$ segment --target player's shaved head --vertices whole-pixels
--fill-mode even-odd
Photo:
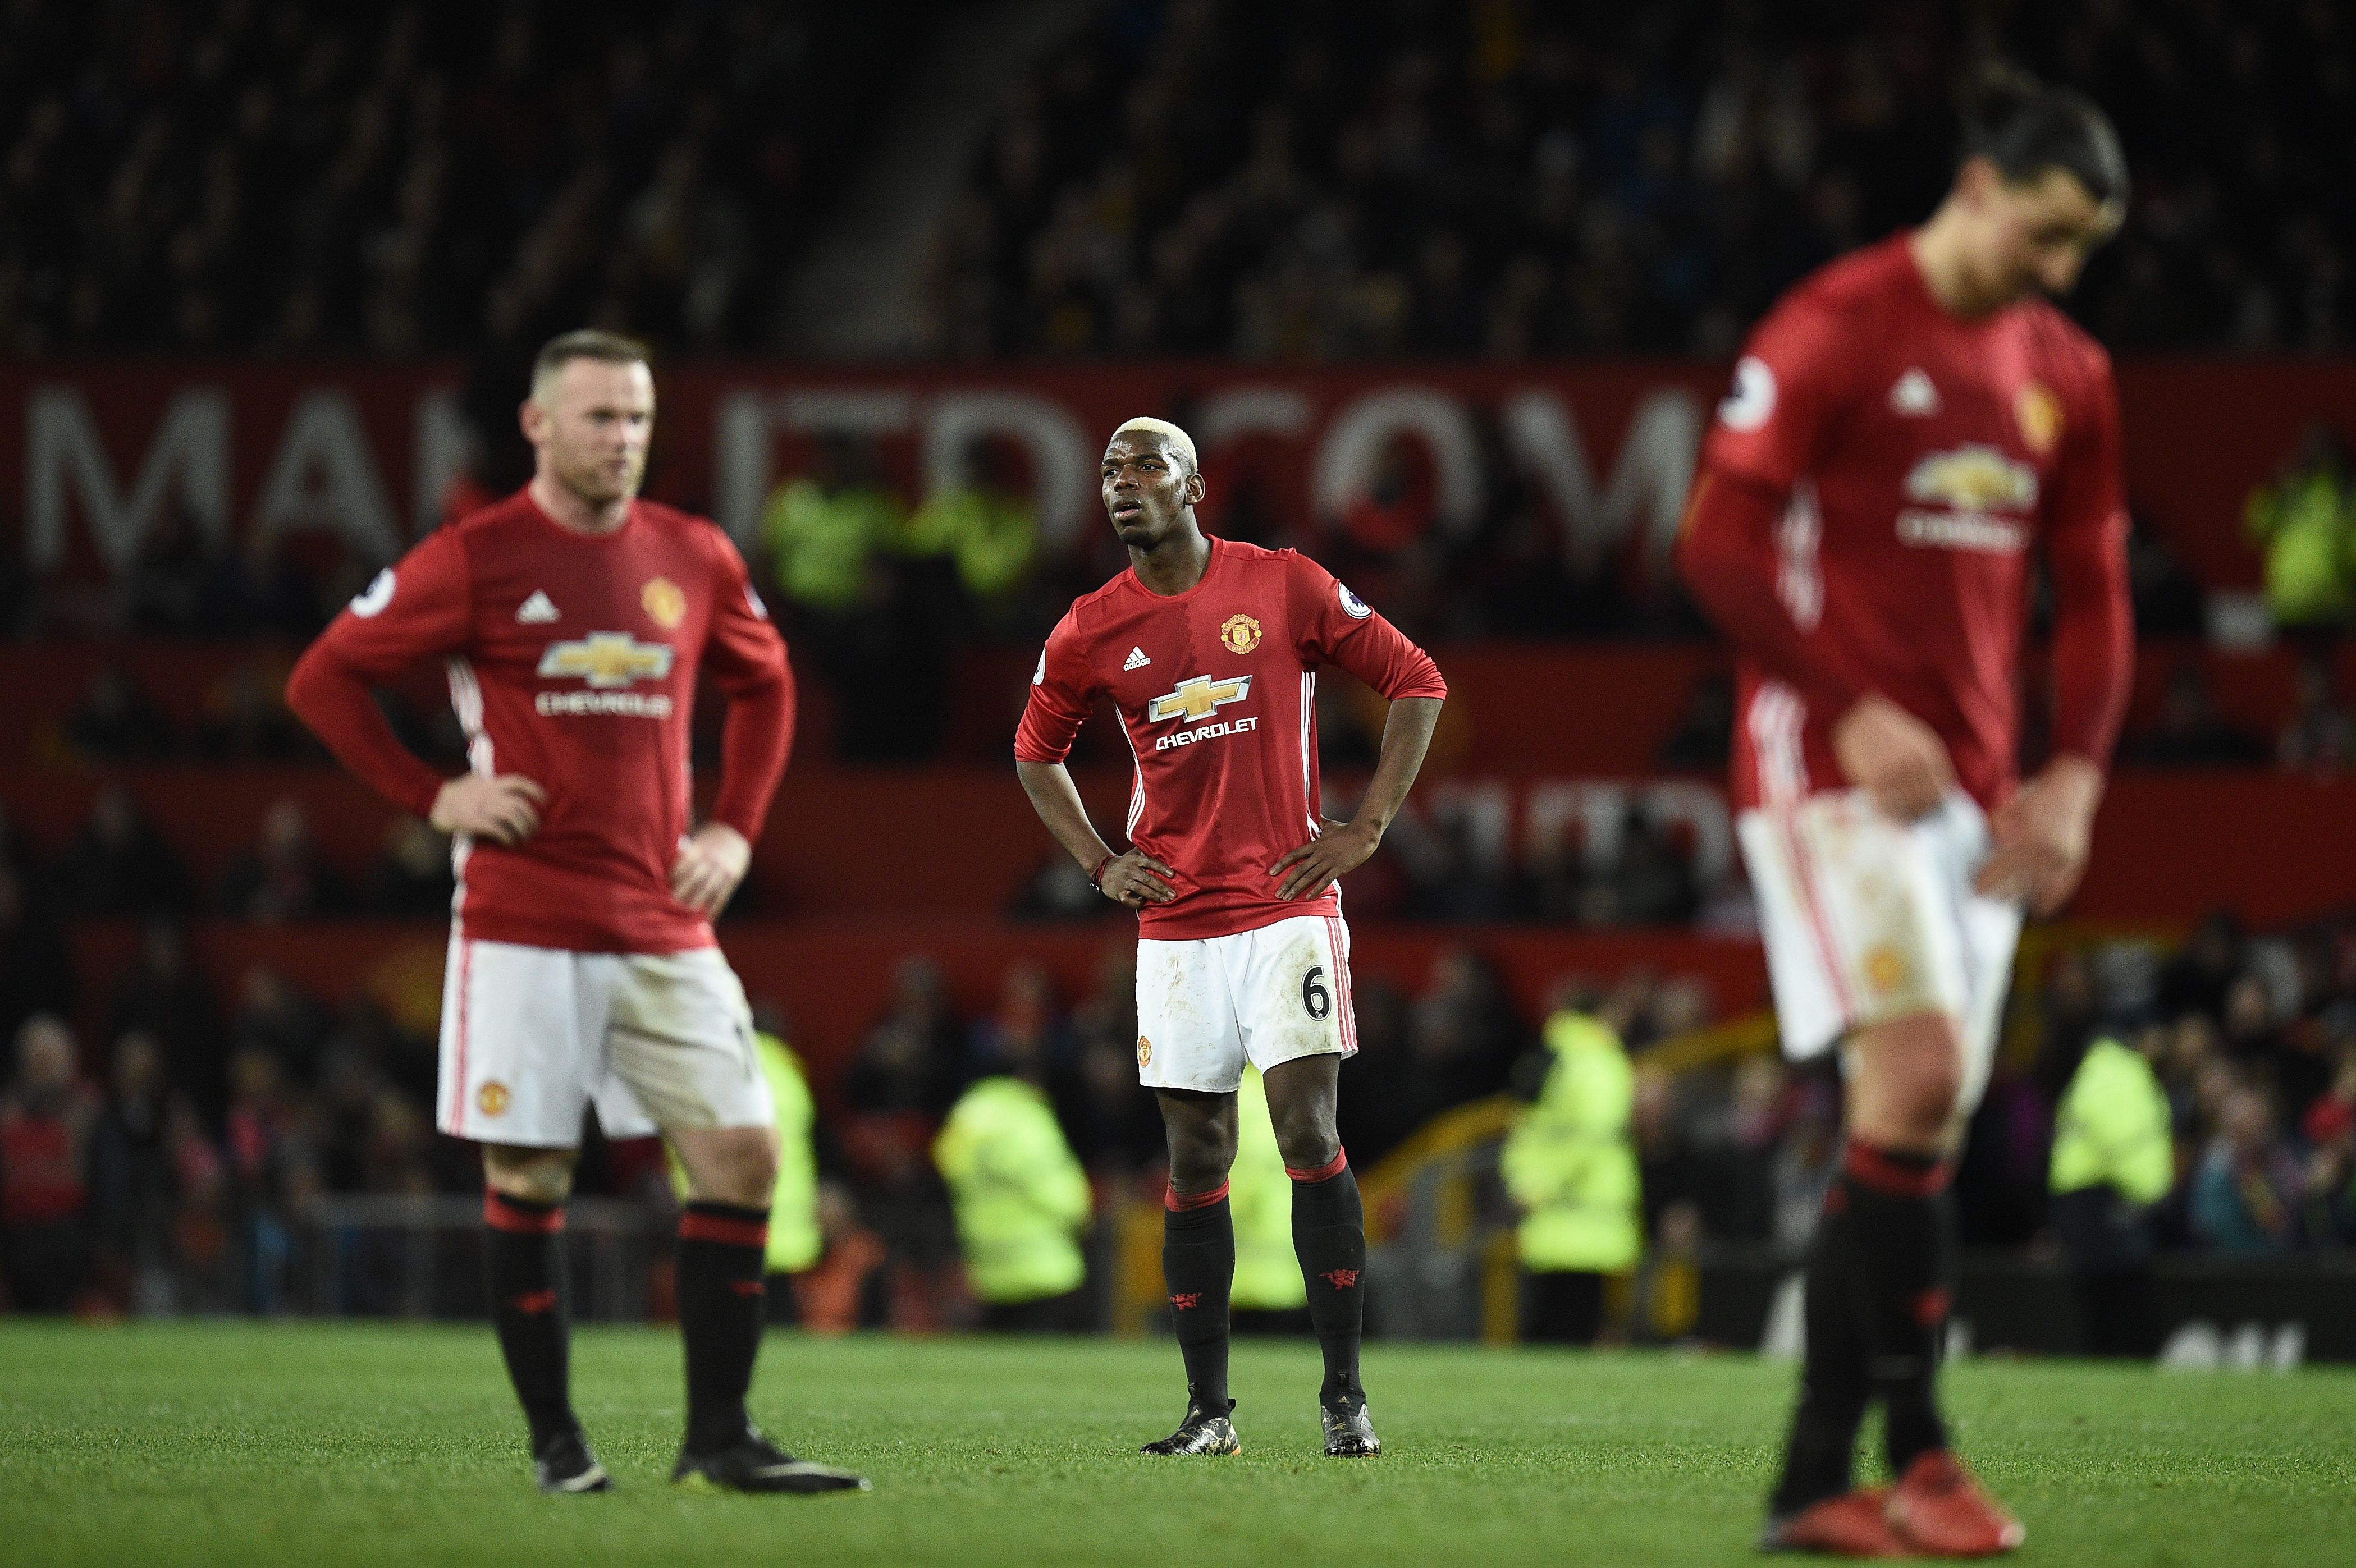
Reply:
[[[650,354],[645,344],[623,335],[598,329],[582,329],[562,334],[548,342],[534,357],[530,395],[544,407],[549,405],[555,387],[566,366],[577,360],[589,360],[615,366],[650,365]]]
[[[1150,434],[1160,438],[1170,454],[1180,461],[1188,474],[1199,473],[1200,466],[1195,445],[1191,436],[1183,429],[1172,421],[1151,416],[1141,416],[1127,421],[1113,432],[1112,441],[1117,443],[1123,435]]]

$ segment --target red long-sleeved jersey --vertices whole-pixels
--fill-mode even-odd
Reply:
[[[1017,734],[1018,760],[1062,762],[1098,696],[1113,699],[1137,761],[1128,826],[1131,844],[1174,869],[1176,898],[1141,909],[1141,935],[1159,940],[1195,939],[1252,930],[1292,916],[1338,913],[1338,893],[1280,901],[1277,859],[1321,832],[1314,693],[1317,669],[1335,664],[1389,698],[1444,698],[1447,688],[1431,658],[1319,565],[1300,554],[1214,538],[1204,578],[1182,594],[1158,595],[1129,571],[1075,603],[1048,637]]]
[[[1986,807],[2000,803],[2018,778],[2017,667],[2027,613],[2029,550],[2042,549],[2053,589],[2053,745],[2106,765],[2128,695],[2133,656],[2118,415],[2107,355],[2048,302],[2026,301],[1971,321],[1951,316],[1932,298],[1902,233],[1828,265],[1794,287],[1756,329],[1706,443],[1677,555],[1687,586],[1740,650],[1733,787],[1739,807],[1785,800],[1844,784],[1830,746],[1831,725],[1863,694],[1877,691],[1931,725],[1948,747],[1961,784]]]
[[[591,536],[558,526],[524,491],[430,535],[343,611],[295,666],[287,701],[348,768],[395,802],[425,816],[445,780],[395,738],[369,689],[427,657],[445,659],[454,707],[466,732],[475,773],[529,775],[548,793],[538,833],[512,848],[460,836],[453,850],[460,884],[454,918],[473,937],[576,951],[666,953],[712,944],[710,921],[672,899],[669,880],[691,811],[690,735],[698,670],[708,667],[730,701],[715,819],[755,839],[790,751],[795,696],[783,646],[733,544],[712,522],[640,500],[617,531]]]

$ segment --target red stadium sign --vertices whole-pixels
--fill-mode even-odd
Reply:
[[[892,479],[913,496],[948,481],[969,442],[985,437],[1021,455],[1050,548],[1083,540],[1096,525],[1093,464],[1107,432],[1127,416],[1154,411],[1184,420],[1229,491],[1248,483],[1277,519],[1333,516],[1363,492],[1394,447],[1408,454],[1433,527],[1463,528],[1478,515],[1490,474],[1510,463],[1542,504],[1588,541],[1625,549],[1637,570],[1658,569],[1681,507],[1696,449],[1724,377],[1715,366],[1671,362],[1263,369],[1216,364],[858,369],[727,362],[666,367],[654,492],[711,513],[747,538],[774,484],[809,463],[818,443],[839,431],[873,438]],[[161,360],[27,364],[0,371],[0,489],[35,569],[117,570],[168,511],[218,540],[324,529],[371,560],[394,553],[435,520],[476,441],[460,413],[455,367],[321,362],[236,365]],[[2132,504],[2211,586],[2248,585],[2258,563],[2240,537],[2240,507],[2313,419],[2356,429],[2356,361],[2155,361],[2121,368]]]

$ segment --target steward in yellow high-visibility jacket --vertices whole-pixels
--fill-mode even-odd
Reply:
[[[1046,1094],[1035,1084],[1020,1077],[996,1076],[975,1082],[953,1106],[934,1145],[934,1159],[948,1189],[970,1286],[985,1308],[985,1327],[1064,1327],[1009,1310],[1067,1296],[1081,1286],[1087,1265],[1078,1242],[1092,1217],[1092,1192],[1085,1171],[1070,1149]]]
[[[2058,1106],[2050,1171],[2050,1189],[2058,1195],[2106,1184],[2136,1206],[2148,1206],[2167,1195],[2175,1179],[2170,1104],[2149,1063],[2140,1053],[2107,1037],[2091,1043]]]
[[[2156,1352],[2159,1335],[2157,1290],[2149,1267],[2155,1242],[2148,1211],[2174,1186],[2175,1166],[2171,1107],[2146,1055],[2110,1038],[2097,1038],[2088,1048],[2057,1107],[2055,1137],[2049,1169],[2053,1228],[2062,1243],[2080,1307],[2082,1347],[2094,1356],[2147,1357]],[[2146,1038],[2155,1048],[2165,1036],[2154,1029]]]
[[[1593,1016],[1565,1009],[1547,1019],[1543,1040],[1551,1058],[1539,1094],[1511,1129],[1501,1154],[1500,1173],[1509,1195],[1524,1214],[1517,1236],[1521,1264],[1530,1285],[1526,1330],[1528,1337],[1582,1343],[1591,1341],[1600,1327],[1603,1277],[1633,1268],[1641,1252],[1640,1182],[1631,1133],[1634,1075],[1616,1032]]]
[[[1229,1200],[1237,1252],[1230,1304],[1235,1312],[1305,1312],[1308,1296],[1292,1235],[1292,1184],[1277,1143],[1261,1076],[1256,1068],[1246,1065],[1237,1091],[1237,1139],[1236,1158],[1229,1174]]]

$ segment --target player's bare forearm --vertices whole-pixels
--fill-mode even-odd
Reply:
[[[1133,909],[1148,902],[1167,902],[1176,895],[1171,884],[1176,875],[1168,866],[1135,848],[1116,856],[1094,828],[1067,770],[1061,763],[1041,763],[1017,759],[1018,777],[1044,825],[1077,863],[1089,871],[1105,896]]]
[[[1110,851],[1090,822],[1075,784],[1064,764],[1017,760],[1017,775],[1038,816],[1050,833],[1083,869],[1092,870]]]
[[[1270,876],[1282,878],[1277,896],[1286,900],[1317,896],[1373,855],[1416,780],[1435,730],[1443,699],[1439,698],[1403,698],[1391,702],[1375,772],[1351,820],[1286,853],[1270,870]]]

